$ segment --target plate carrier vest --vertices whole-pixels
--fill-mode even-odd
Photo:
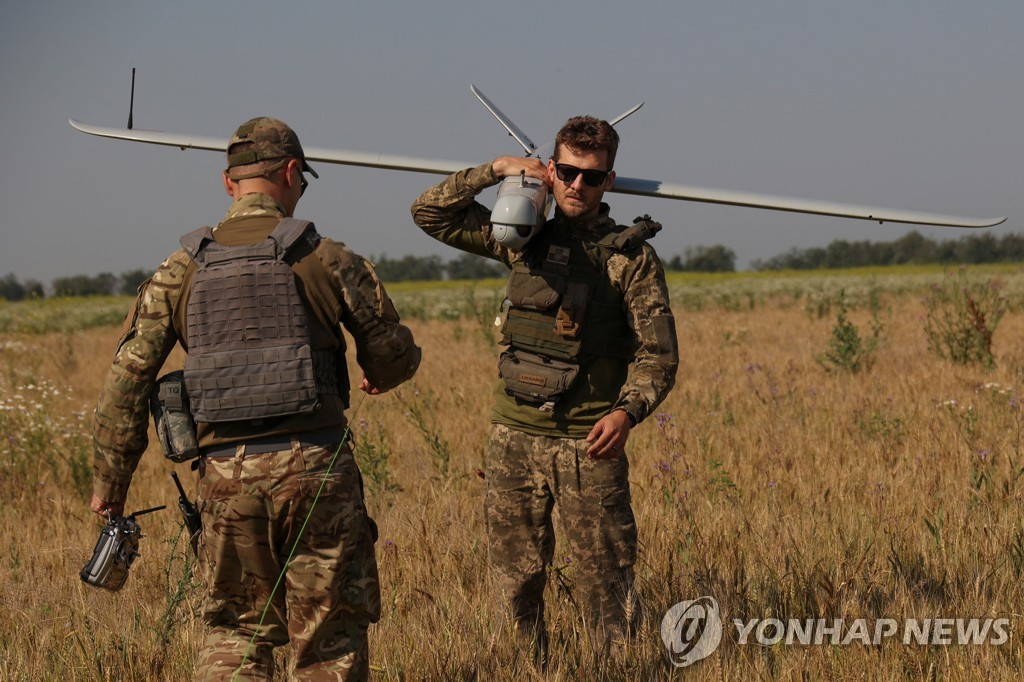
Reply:
[[[311,222],[285,217],[262,243],[240,246],[226,246],[215,242],[211,227],[200,228],[181,237],[181,245],[197,265],[186,310],[188,355],[184,371],[186,390],[196,422],[258,421],[268,418],[311,413],[319,408],[318,393],[338,393],[338,364],[333,351],[312,352],[306,311],[295,282],[296,277],[286,257],[293,246],[304,238],[314,249],[320,238]]]
[[[523,259],[513,263],[507,289],[508,310],[502,329],[502,343],[508,346],[499,359],[499,373],[504,381],[506,394],[536,406],[543,411],[550,411],[577,379],[582,358],[603,356],[630,360],[635,354],[636,342],[624,312],[622,295],[614,290],[606,275],[606,263],[613,254],[637,249],[662,228],[647,215],[636,219],[631,226],[620,226],[594,244],[581,244],[576,240],[563,242],[542,232],[528,246]]]

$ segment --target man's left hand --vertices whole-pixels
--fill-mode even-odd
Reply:
[[[589,458],[599,460],[616,458],[624,453],[624,448],[633,424],[632,419],[625,410],[618,409],[613,411],[598,421],[585,439],[590,445],[586,453]]]

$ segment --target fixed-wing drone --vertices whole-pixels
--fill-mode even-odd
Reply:
[[[625,177],[616,176],[612,192],[727,205],[886,222],[969,228],[990,227],[1004,222],[1007,218],[981,219],[908,211],[671,184],[657,180]],[[524,177],[506,179],[500,186],[492,217],[496,230],[505,229],[510,235],[532,233],[537,225],[543,222],[547,210],[546,187],[538,181]],[[308,161],[447,175],[478,164],[335,149],[303,147]],[[94,126],[69,119],[70,126],[92,135],[190,149],[225,151],[227,139],[219,138],[138,130],[132,129],[132,117],[130,113],[128,130]],[[472,92],[519,144],[528,156],[540,157],[543,152],[527,136],[475,87],[471,86]],[[641,103],[609,122],[614,125],[639,109]]]

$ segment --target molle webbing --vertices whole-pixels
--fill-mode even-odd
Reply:
[[[502,343],[547,357],[569,360],[581,357],[609,357],[632,358],[637,347],[628,327],[622,328],[604,320],[591,323],[591,327],[597,329],[597,333],[584,335],[582,339],[567,339],[554,329],[555,318],[550,313],[509,309],[507,316]]]
[[[613,290],[604,272],[606,261],[626,243],[640,245],[635,240],[642,229],[647,235],[646,222],[641,228],[636,225],[610,234],[593,248],[591,253],[577,245],[538,241],[533,247],[533,258],[515,263],[509,280],[508,297],[511,304],[502,331],[504,344],[546,357],[567,360],[598,356],[631,359],[635,352],[635,336],[628,327],[621,295]],[[614,239],[629,232],[617,247]]]
[[[580,339],[567,339],[555,331],[555,318],[550,311],[534,311],[511,308],[508,312],[503,330],[504,334],[503,343],[518,348],[532,352],[545,357],[551,357],[565,360],[576,359],[582,344]]]
[[[337,364],[331,353],[311,351],[306,311],[295,284],[295,275],[284,257],[292,246],[308,232],[315,237],[308,222],[286,219],[260,244],[232,247],[214,242],[209,227],[186,235],[181,242],[199,267],[192,283],[187,310],[187,339],[189,353],[185,369],[186,384],[196,420],[203,422],[252,420],[313,412],[318,406],[317,393],[338,393]]]

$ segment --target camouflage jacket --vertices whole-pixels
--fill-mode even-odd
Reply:
[[[189,290],[197,267],[183,249],[175,251],[140,288],[134,307],[129,315],[101,392],[95,414],[94,451],[94,494],[106,501],[124,500],[134,471],[148,444],[149,401],[159,370],[177,342],[186,347],[186,312]],[[345,341],[342,327],[349,331],[356,348],[356,358],[371,384],[383,391],[392,388],[414,375],[421,357],[410,330],[399,322],[399,316],[370,263],[340,243],[323,237],[315,250],[307,245],[304,252],[296,254],[292,269],[303,284],[301,289],[310,325],[311,344],[314,350],[336,350],[340,359],[344,359]],[[316,413],[269,420],[259,427],[239,423],[197,424],[200,447],[227,444],[263,436],[297,433],[345,424],[344,407],[348,396],[322,396],[321,407]],[[280,204],[264,194],[248,194],[235,201],[214,231],[216,241],[229,245],[259,243],[269,234],[284,215]]]
[[[491,420],[535,435],[585,437],[596,422],[613,409],[624,408],[637,423],[647,417],[665,397],[673,386],[678,363],[678,345],[663,267],[653,248],[645,243],[640,248],[614,253],[605,261],[605,272],[614,290],[622,295],[624,319],[635,335],[637,349],[631,362],[599,357],[583,361],[580,376],[554,412],[541,412],[535,407],[521,404],[506,394],[500,384],[495,391],[495,407]],[[489,163],[478,167],[457,172],[422,194],[412,205],[413,221],[430,236],[456,248],[499,261],[510,267],[524,253],[512,251],[498,243],[492,234],[489,209],[474,200],[481,191],[500,182]],[[584,248],[593,248],[599,239],[617,227],[609,216],[607,205],[603,204],[596,218],[570,221],[558,212],[542,229],[546,232],[555,232],[578,240]]]

